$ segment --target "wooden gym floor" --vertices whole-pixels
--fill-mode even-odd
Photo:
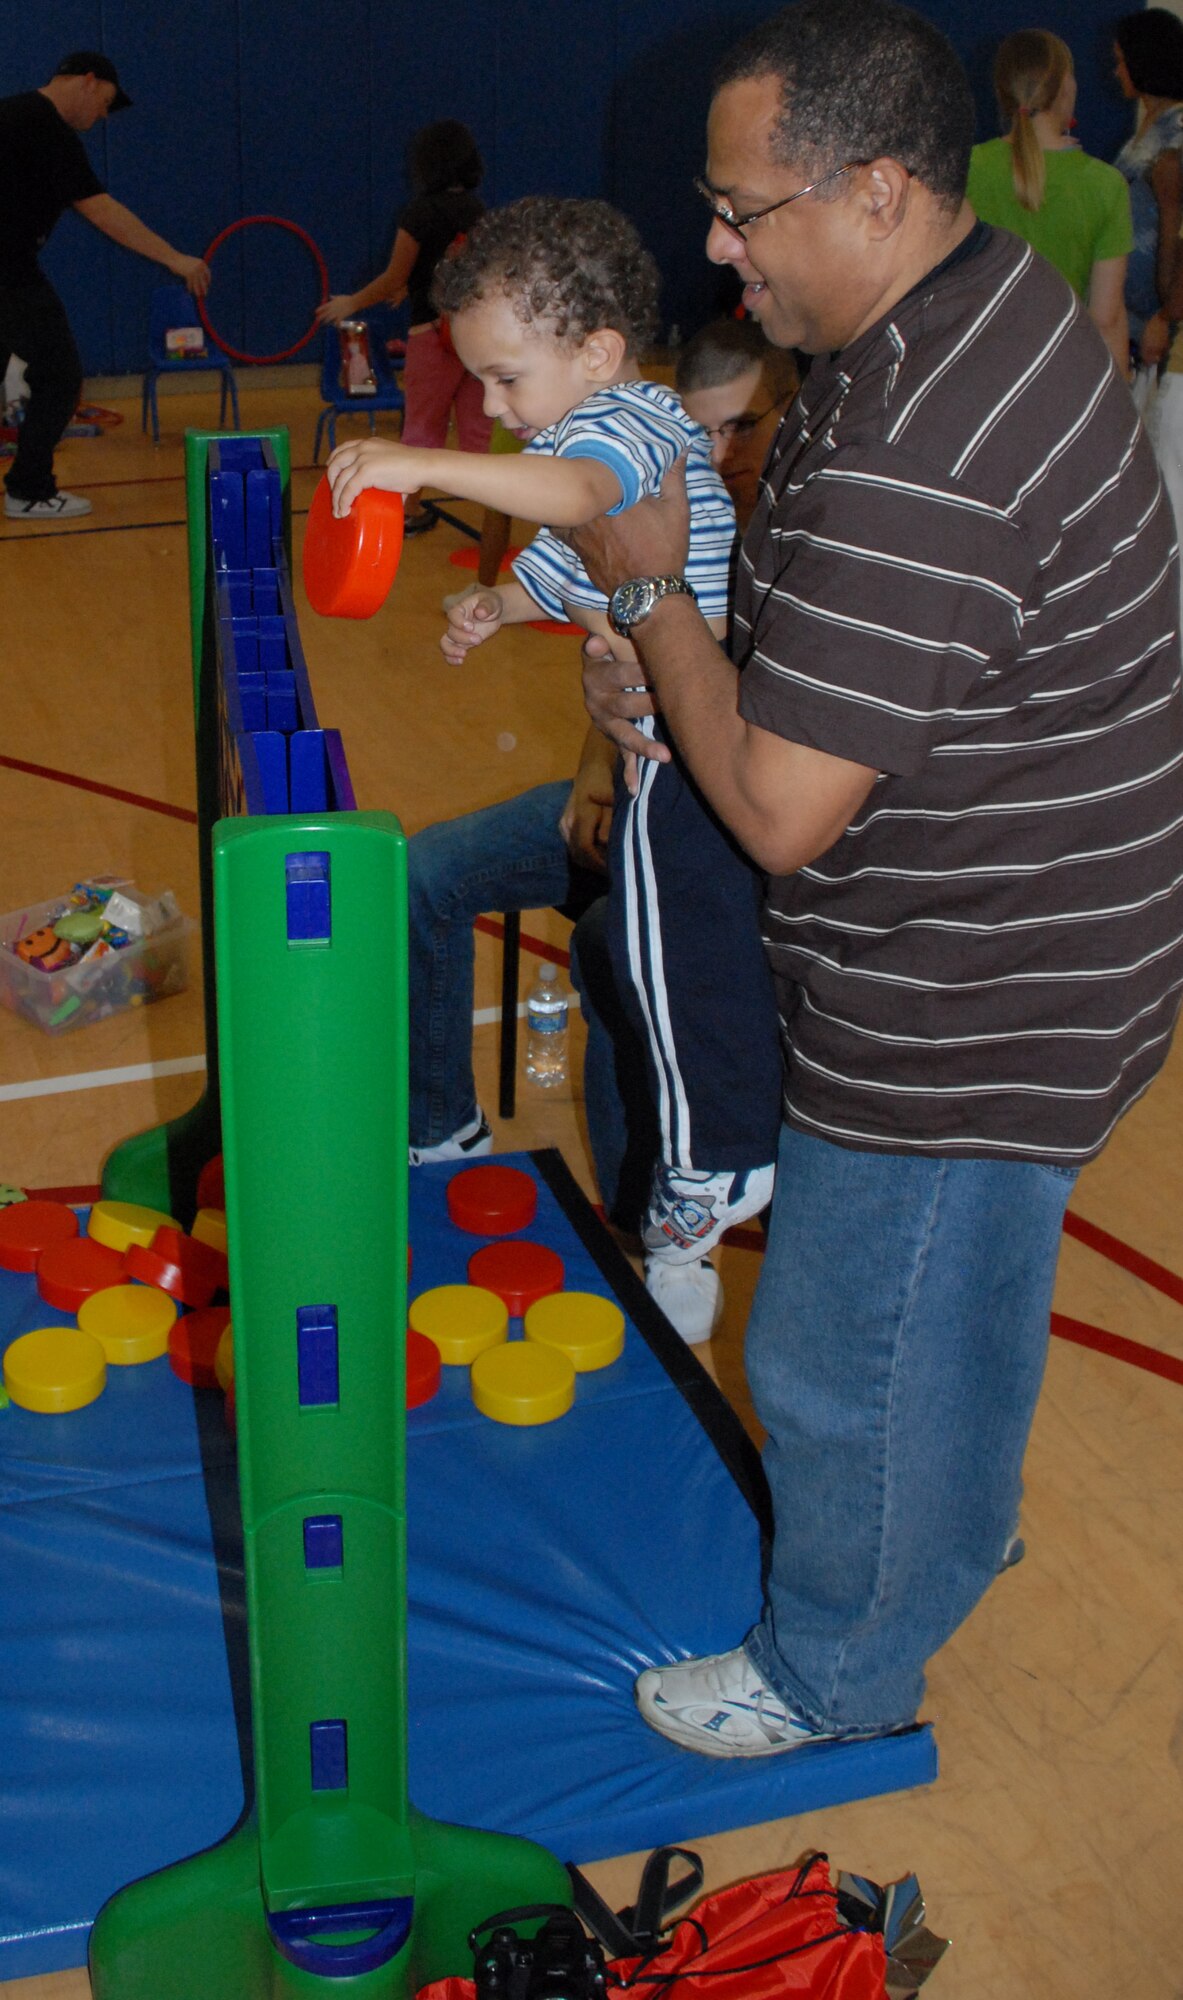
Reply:
[[[1183,1041],[1162,1077],[1078,1184],[1065,1237],[1048,1374],[1030,1451],[1023,1530],[1028,1550],[933,1664],[926,1712],[936,1725],[943,1769],[936,1786],[698,1842],[712,1887],[823,1847],[836,1864],[883,1881],[916,1870],[935,1930],[955,1942],[931,1984],[932,1999],[1181,2000],[1183,1980],[1174,1918],[1183,1862],[1183,1645],[1180,1630],[1180,1447],[1183,1442]],[[0,521],[0,594],[4,697],[0,765],[0,911],[20,911],[95,871],[117,871],[198,911],[182,461],[182,428],[212,422],[213,393],[161,398],[161,445],[140,437],[137,400],[117,404],[125,422],[98,439],[68,442],[57,461],[60,482],[94,501],[91,517],[49,529]],[[438,654],[439,598],[457,582],[448,556],[472,543],[444,524],[407,545],[392,600],[371,624],[320,622],[301,604],[301,627],[321,720],[342,730],[361,806],[396,809],[408,831],[570,774],[583,729],[574,643],[512,629],[455,671]],[[87,1190],[118,1139],[180,1112],[201,1093],[202,1028],[196,977],[187,994],[56,1039],[0,1011],[0,1179],[32,1189]],[[574,1026],[571,1087],[554,1102],[520,1088],[516,1120],[494,1128],[499,1149],[555,1143],[592,1194],[580,1097],[580,1029]],[[318,401],[314,388],[255,388],[242,376],[243,426],[291,426],[296,579],[304,520],[317,475],[309,462]],[[746,1414],[741,1339],[759,1252],[740,1243],[720,1253],[728,1311],[705,1362]],[[481,1100],[491,1116],[496,1100],[497,941],[478,932],[475,1050]],[[1,2000],[82,2000],[88,1979],[82,1970],[0,1985]],[[552,911],[525,917],[524,988],[543,945],[563,947],[566,926]],[[626,1856],[590,1871],[613,1905],[633,1900],[639,1858]]]

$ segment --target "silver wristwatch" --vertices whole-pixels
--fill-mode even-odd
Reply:
[[[608,617],[612,630],[627,638],[633,629],[650,615],[657,603],[667,595],[682,594],[695,598],[695,593],[684,577],[673,575],[630,579],[618,586],[609,600]]]

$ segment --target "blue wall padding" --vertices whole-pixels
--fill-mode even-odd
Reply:
[[[353,290],[374,275],[389,254],[394,218],[407,197],[404,154],[413,131],[439,117],[457,116],[473,128],[487,161],[486,199],[495,203],[533,192],[603,196],[629,213],[657,257],[665,280],[663,319],[689,332],[733,295],[705,261],[703,217],[689,180],[703,165],[705,115],[713,64],[733,40],[773,8],[754,0],[603,0],[547,8],[537,0],[451,0],[447,8],[392,6],[385,0],[209,0],[43,0],[35,7],[6,9],[1,93],[44,83],[60,54],[80,46],[101,46],[112,56],[135,103],[87,142],[110,189],[181,250],[200,253],[222,227],[246,213],[277,210],[308,229],[328,260],[332,290]],[[60,287],[90,373],[140,370],[145,365],[149,293],[161,274],[67,216],[49,246],[44,267]],[[231,343],[257,353],[274,353],[306,330],[315,293],[311,262],[297,242],[271,231],[236,239],[219,254],[210,313]],[[1067,39],[1077,59],[1080,137],[1088,150],[1110,159],[1129,130],[1129,114],[1110,79],[1113,6],[1102,0],[1048,0],[1037,21]],[[988,75],[1000,36],[1032,22],[1026,0],[929,0],[923,10],[950,35],[971,72],[983,138],[996,129]]]
[[[650,1301],[578,1196],[572,1208],[632,1313],[622,1360],[579,1381],[575,1409],[553,1424],[520,1431],[488,1421],[473,1408],[466,1370],[447,1368],[438,1398],[408,1416],[409,1737],[411,1797],[438,1818],[533,1836],[565,1859],[590,1860],[930,1781],[936,1752],[927,1728],[883,1741],[734,1764],[686,1754],[650,1732],[633,1708],[632,1679],[646,1663],[734,1645],[758,1610],[760,1541],[756,1517],[712,1440],[637,1327],[657,1321]],[[209,1502],[217,1519],[233,1520],[233,1470],[214,1391],[192,1393],[163,1361],[111,1371],[103,1397],[75,1415],[47,1419],[12,1407],[0,1421],[0,1980],[82,1964],[89,1925],[103,1899],[126,1881],[222,1838],[244,1801],[232,1687],[242,1688],[241,1554],[231,1529],[222,1538],[225,1632],[197,1441],[205,1442]],[[462,1279],[477,1238],[459,1233],[446,1217],[445,1189],[454,1167],[430,1167],[412,1174],[413,1292]],[[612,1289],[550,1187],[540,1182],[538,1218],[528,1234],[560,1250],[569,1289]],[[39,1305],[31,1279],[0,1279],[0,1337],[66,1318]],[[656,1334],[707,1409],[725,1415],[724,1449],[735,1450],[739,1429],[695,1361],[660,1321]]]

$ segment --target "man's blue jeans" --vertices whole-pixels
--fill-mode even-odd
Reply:
[[[1063,1218],[1075,1172],[1029,1163],[850,1151],[787,1127],[783,1131],[769,1237],[747,1333],[747,1373],[756,1409],[768,1433],[764,1462],[774,1502],[775,1539],[764,1614],[745,1643],[755,1666],[795,1712],[819,1730],[883,1730],[912,1722],[923,1698],[925,1663],[971,1612],[997,1573],[1017,1521],[1023,1458],[1045,1364],[1052,1292]]]
[[[566,904],[577,889],[595,888],[595,880],[573,866],[558,825],[572,788],[566,781],[539,786],[497,806],[428,827],[408,841],[409,959],[409,1142],[414,1146],[436,1145],[473,1119],[477,1106],[472,1060],[474,977],[473,920],[482,912],[532,909]]]

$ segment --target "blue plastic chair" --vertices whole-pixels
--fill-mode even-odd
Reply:
[[[326,325],[323,330],[321,382],[322,409],[318,418],[314,446],[314,463],[318,462],[324,433],[327,426],[330,452],[336,445],[336,418],[341,414],[363,414],[368,417],[370,433],[375,431],[375,417],[378,412],[403,410],[404,396],[399,377],[402,364],[387,352],[386,341],[393,329],[389,309],[380,309],[378,313],[359,315],[368,327],[371,364],[377,385],[376,394],[363,396],[348,393],[340,384],[341,358],[339,337],[335,325]]]
[[[142,397],[142,430],[146,430],[150,411],[154,441],[160,442],[156,380],[163,374],[218,370],[221,378],[219,426],[225,428],[227,396],[230,400],[235,431],[240,428],[236,381],[229,359],[203,334],[205,352],[189,355],[172,352],[166,346],[166,334],[171,329],[202,325],[194,298],[183,286],[162,286],[154,289],[151,304],[149,338],[149,367],[144,377]]]

